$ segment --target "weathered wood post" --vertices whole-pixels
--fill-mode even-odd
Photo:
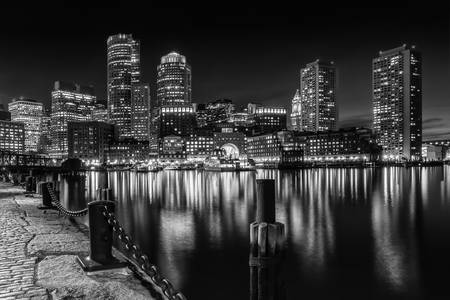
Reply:
[[[281,269],[282,265],[282,260],[285,249],[285,233],[284,224],[275,221],[275,181],[272,179],[257,179],[257,202],[256,221],[250,224],[250,254],[249,258],[250,276],[250,300],[281,300],[285,298],[285,292],[282,283]]]

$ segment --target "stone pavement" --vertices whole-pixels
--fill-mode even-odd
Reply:
[[[142,284],[129,269],[123,269],[112,272],[98,272],[93,275],[86,275],[76,262],[76,254],[88,255],[89,250],[89,240],[86,227],[74,223],[52,210],[43,211],[36,208],[42,201],[41,196],[25,197],[23,190],[8,183],[0,183],[0,299],[161,299]]]

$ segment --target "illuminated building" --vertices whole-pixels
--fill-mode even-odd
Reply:
[[[247,137],[247,151],[249,158],[253,159],[257,164],[262,164],[268,166],[278,166],[278,164],[298,164],[302,163],[311,164],[342,164],[368,162],[379,160],[381,149],[376,143],[373,133],[370,129],[362,128],[346,128],[335,131],[317,132],[308,132],[282,131],[263,135]]]
[[[138,141],[134,139],[121,139],[123,140],[116,141],[110,145],[107,151],[107,164],[123,164],[130,165],[141,162],[147,162],[149,159],[149,141]]]
[[[94,95],[93,88],[90,86],[82,86],[72,83],[57,81],[56,80],[52,94],[51,132],[50,133],[52,146],[51,147],[50,156],[57,158],[66,158],[68,155],[68,123],[76,121],[90,121],[92,117],[92,113],[96,99]]]
[[[224,150],[230,149],[237,157],[235,158],[246,158],[246,137],[244,133],[233,130],[235,129],[231,126],[223,127],[221,132],[214,132],[213,135],[214,149],[226,149]]]
[[[257,165],[262,166],[266,166],[279,167],[283,165],[289,165],[293,167],[299,166],[303,161],[303,150],[299,143],[295,137],[293,131],[281,131],[257,136],[247,137],[247,151],[248,157],[254,160]]]
[[[131,118],[132,134],[133,138],[142,141],[149,141],[150,119],[150,88],[148,84],[136,84],[132,86],[131,114]]]
[[[287,112],[285,108],[279,107],[266,106],[258,104],[253,103],[249,103],[247,110],[248,114],[253,115],[253,131],[254,135],[260,134],[269,133],[286,129],[286,116]]]
[[[202,103],[196,104],[198,103],[194,103],[194,109],[196,116],[196,121],[197,125],[199,128],[203,128],[207,127],[208,123],[207,122],[208,117],[207,115],[206,104]]]
[[[301,106],[301,99],[300,94],[298,88],[292,100],[292,106],[290,118],[291,120],[291,124],[292,130],[296,131],[300,131],[301,129],[301,121],[302,123],[301,114],[302,113]]]
[[[43,114],[43,104],[34,100],[21,98],[12,100],[12,102],[8,104],[8,109],[11,114],[11,120],[15,122],[20,122],[24,124],[25,128],[25,152],[38,152],[38,146],[41,135],[41,125]]]
[[[427,140],[422,142],[428,144],[432,145],[446,147],[450,147],[450,139],[436,139],[434,140]]]
[[[380,153],[380,148],[376,143],[372,130],[365,128],[345,128],[334,131],[318,132],[304,132],[297,134],[297,140],[302,146],[305,158],[305,161],[314,160],[332,160],[352,161],[352,157],[369,161],[377,160]]]
[[[106,153],[110,144],[112,144],[115,139],[114,130],[114,125],[102,122],[94,121],[83,122],[68,122],[68,154],[69,158],[78,158],[89,164],[100,164],[106,162]]]
[[[404,45],[397,48],[385,51],[380,51],[379,56],[373,59],[372,67],[373,105],[373,127],[377,137],[377,142],[383,147],[383,159],[388,160],[421,160],[422,133],[422,78],[421,57],[420,53],[415,50],[414,46],[410,47]]]
[[[51,114],[49,109],[44,109],[44,110],[41,123],[41,134],[38,146],[38,152],[43,153],[48,153],[51,149],[51,137],[50,133],[51,129]]]
[[[322,62],[318,60],[306,65],[306,67],[301,69],[300,79],[301,115],[301,124],[297,124],[297,130],[314,132],[319,131],[335,130],[337,121],[336,92],[336,68],[332,62]]]
[[[163,146],[163,138],[167,136],[179,136],[184,138],[193,134],[194,127],[196,127],[196,116],[194,107],[191,103],[191,69],[187,62],[185,57],[175,52],[171,52],[161,58],[161,62],[157,69],[157,106],[152,112],[151,136],[150,140],[152,152],[155,148],[162,156]]]
[[[185,145],[184,140],[182,137],[174,135],[169,135],[162,138],[159,158],[164,160],[168,160],[170,161],[176,159],[185,159],[186,157]]]
[[[109,121],[117,126],[118,130],[119,138],[132,138],[131,115],[132,85],[140,83],[140,45],[138,41],[134,40],[131,34],[117,34],[109,37],[107,41],[107,71],[108,107]]]
[[[194,109],[192,105],[186,105],[182,106],[162,106],[158,108],[159,124],[159,128],[156,128],[159,130],[158,135],[161,138],[168,135],[176,135],[184,137],[190,136],[193,132],[195,126],[196,120]]]
[[[157,69],[157,106],[170,105],[185,105],[191,103],[191,67],[187,64],[185,56],[179,54],[175,52],[171,52],[161,58],[161,62]]]
[[[442,161],[444,157],[445,152],[443,146],[438,146],[424,143],[421,150],[422,152],[422,159],[425,161]]]
[[[229,122],[230,118],[235,110],[235,106],[231,100],[225,99],[220,99],[206,104],[204,113],[205,115],[205,126],[207,127],[214,128],[217,124]]]
[[[24,123],[20,122],[16,122],[4,120],[0,120],[0,151],[6,151],[15,153],[20,154],[24,153],[25,149],[25,127]]]
[[[93,121],[102,122],[108,123],[108,113],[107,109],[104,104],[96,103],[92,111],[92,119]]]
[[[201,160],[206,158],[211,154],[214,149],[214,140],[212,132],[208,132],[197,132],[191,136],[186,139],[186,153],[188,159],[197,160]]]

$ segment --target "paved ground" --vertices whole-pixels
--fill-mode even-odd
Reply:
[[[93,275],[86,275],[75,261],[77,254],[87,255],[89,248],[89,240],[86,228],[75,224],[53,211],[38,211],[37,207],[42,201],[40,197],[25,197],[22,189],[7,183],[0,183],[0,299],[155,299],[141,283],[128,269],[114,272],[100,273]]]

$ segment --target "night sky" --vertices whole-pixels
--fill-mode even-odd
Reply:
[[[238,104],[245,104],[250,101],[283,105],[289,108],[291,99],[299,85],[299,70],[307,63],[316,59],[333,60],[339,69],[338,96],[340,126],[371,124],[371,62],[378,52],[405,44],[414,44],[423,54],[423,121],[424,135],[437,137],[450,134],[450,16],[448,5],[428,7],[402,3],[395,7],[385,2],[353,4],[341,2],[331,5],[320,2],[322,8],[309,5],[293,6],[287,2],[275,1],[269,5],[259,1],[226,1],[191,4],[186,1],[182,4],[172,1],[157,5],[147,1],[147,7],[133,1],[109,2],[97,5],[81,2],[47,2],[34,4],[2,5],[0,21],[1,42],[0,53],[0,103],[7,104],[13,97],[24,96],[50,104],[50,93],[54,80],[65,80],[94,85],[99,100],[106,100],[106,40],[109,34],[130,33],[141,42],[141,57],[143,81],[150,83],[154,99],[156,84],[156,68],[162,55],[175,50],[186,56],[192,67],[193,81],[193,102],[205,102],[221,98],[231,99]]]

